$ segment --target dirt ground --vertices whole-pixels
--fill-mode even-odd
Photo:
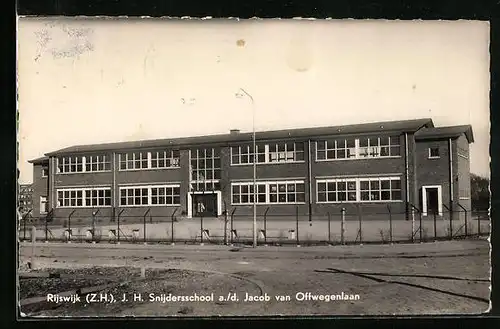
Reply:
[[[490,279],[489,243],[485,240],[469,240],[416,244],[319,247],[266,247],[250,248],[208,245],[204,246],[182,245],[169,246],[159,245],[139,245],[37,244],[35,250],[35,270],[28,270],[27,262],[31,261],[31,245],[22,244],[20,250],[20,273],[27,276],[37,273],[59,273],[60,278],[19,278],[21,303],[35,296],[42,297],[70,290],[110,283],[121,283],[121,286],[114,286],[95,292],[100,296],[113,296],[114,302],[88,302],[83,294],[81,303],[54,303],[40,302],[24,304],[20,310],[27,316],[187,316],[322,315],[382,315],[482,313],[489,309]],[[213,296],[214,301],[161,301],[162,296]],[[245,301],[246,294],[259,298],[269,296],[269,300]],[[157,300],[149,301],[150,294],[161,297]],[[289,300],[276,300],[280,296],[289,296]],[[141,278],[141,268],[145,268],[145,278]],[[228,295],[239,300],[228,300]]]

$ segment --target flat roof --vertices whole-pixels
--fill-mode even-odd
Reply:
[[[405,120],[368,123],[349,125],[303,128],[268,131],[258,131],[255,133],[257,141],[286,139],[287,138],[310,138],[326,136],[345,135],[364,133],[414,132],[424,127],[434,127],[432,119],[428,118],[423,119]],[[169,147],[190,147],[199,145],[214,144],[224,144],[238,142],[247,142],[253,140],[253,132],[244,133],[234,132],[226,134],[210,135],[202,136],[147,140],[100,144],[80,145],[73,146],[57,150],[46,154],[48,156],[77,153],[83,153],[87,152],[121,150],[146,148]]]
[[[437,127],[428,128],[424,128],[416,132],[415,136],[417,140],[433,139],[446,138],[457,138],[461,136],[461,135],[465,135],[469,143],[474,143],[474,138],[473,133],[471,125],[462,125],[458,126]]]

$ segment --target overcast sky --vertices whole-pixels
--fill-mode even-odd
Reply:
[[[21,18],[19,22],[18,57],[20,128],[19,134],[21,182],[32,183],[32,167],[27,161],[63,147],[83,144],[222,133],[234,128],[252,131],[252,108],[249,99],[234,96],[243,87],[255,100],[256,130],[333,125],[431,117],[436,126],[472,124],[476,141],[471,147],[471,171],[489,177],[489,25],[485,22],[431,22],[264,20],[243,21],[229,20],[107,19],[50,19]]]

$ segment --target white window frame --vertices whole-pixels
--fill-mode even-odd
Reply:
[[[302,163],[306,162],[305,161],[305,148],[303,147],[302,151],[297,151],[297,144],[303,144],[303,142],[286,142],[282,141],[284,142],[268,143],[264,144],[260,143],[256,145],[257,151],[256,155],[254,154],[253,145],[235,146],[230,146],[230,162],[231,166],[238,166],[253,165],[253,161],[250,161],[250,157],[253,155],[257,165],[270,164]],[[248,153],[244,152],[243,154],[248,154],[248,162],[242,162],[242,150],[244,150],[246,149]],[[237,156],[239,160],[238,164],[233,162],[233,157],[237,155],[233,152],[233,148],[237,148],[238,152]],[[278,161],[271,161],[272,154],[276,154]],[[280,153],[284,153],[284,161],[279,161],[279,157]],[[258,161],[259,155],[264,155],[264,162]],[[280,145],[284,144],[285,151],[278,151]],[[302,153],[302,160],[296,160],[299,153]],[[293,150],[288,150],[288,144],[293,144]],[[293,160],[287,159],[291,152]],[[260,150],[263,146],[264,150]]]
[[[189,174],[190,190],[195,188],[192,186],[196,186],[196,191],[202,191],[197,188],[202,184],[204,188],[208,186],[212,188],[203,189],[203,191],[216,191],[220,189],[215,189],[215,184],[217,183],[220,185],[222,174],[222,162],[220,154],[216,156],[213,154],[216,154],[216,148],[203,148],[201,149],[194,149],[196,152],[196,157],[193,157],[193,150],[189,150]],[[200,158],[199,150],[207,150],[211,149],[212,155],[208,157],[206,155],[200,154],[204,156]],[[199,176],[201,170],[205,173],[211,172],[212,178],[208,178]],[[200,160],[205,160],[205,168],[200,168]],[[196,160],[196,169],[193,169],[192,162],[194,160]],[[196,171],[197,175],[196,179],[193,179],[193,172]],[[210,167],[206,166],[207,160],[211,161]],[[219,160],[219,165],[217,168],[214,160]],[[216,172],[219,176],[219,178],[215,178]]]
[[[272,180],[268,181],[257,181],[255,185],[260,186],[265,185],[266,202],[258,202],[258,197],[256,204],[261,205],[297,205],[306,203],[305,194],[306,194],[305,187],[305,180]],[[298,192],[304,195],[304,201],[283,202],[279,202],[279,190],[277,191],[277,202],[271,202],[271,185],[277,185],[277,189],[279,189],[278,185],[279,184],[286,184],[286,189],[285,193],[288,199],[288,185],[295,184],[294,191],[295,199],[297,199],[297,184],[303,184],[303,192]],[[231,204],[236,206],[237,205],[251,205],[254,203],[250,201],[250,196],[248,203],[242,203],[240,198],[240,203],[233,202],[233,186],[248,186],[250,192],[250,187],[253,186],[253,182],[247,182],[237,181],[235,182],[231,182]],[[241,197],[241,189],[240,191],[240,197]]]
[[[381,203],[390,202],[398,202],[402,201],[402,185],[400,177],[371,177],[369,178],[358,178],[359,184],[359,202],[364,203],[374,203],[383,202]],[[369,188],[368,192],[371,193],[371,182],[374,181],[378,182],[379,188],[376,192],[379,192],[379,200],[362,200],[361,195],[362,192],[366,192],[366,190],[361,190],[361,181],[369,181]],[[382,191],[389,191],[390,200],[382,200]],[[393,190],[392,185],[392,181],[399,181],[400,188]],[[399,191],[400,195],[400,199],[393,199],[392,197],[393,191]],[[389,189],[382,189],[382,181],[389,181]]]
[[[379,181],[379,192],[382,191],[381,186],[381,181],[387,181],[398,180],[401,182],[401,176],[371,176],[355,177],[350,176],[346,177],[326,178],[316,178],[316,203],[321,204],[332,204],[355,203],[395,203],[402,202],[402,186],[400,182],[401,187],[399,190],[401,194],[401,200],[392,200],[392,186],[389,191],[391,198],[391,200],[361,200],[361,181]],[[346,200],[338,201],[338,197],[336,197],[337,201],[328,201],[328,183],[338,183],[341,182],[346,182],[346,188],[345,193],[354,193],[354,190],[348,190],[348,182],[355,182],[356,186],[355,191],[356,195],[356,200],[348,200],[348,196],[346,195]],[[322,183],[326,184],[326,188],[325,192],[326,196],[326,201],[319,201],[319,195],[320,193],[318,185]],[[380,193],[380,199],[381,197],[381,192]],[[338,190],[335,191],[338,193]]]
[[[129,152],[125,152],[119,153],[118,170],[121,171],[135,171],[146,170],[151,169],[151,156],[150,152],[146,151],[131,151]],[[142,164],[144,160],[147,160],[146,167],[143,167]],[[133,165],[133,168],[129,168],[129,161],[132,161]],[[125,164],[125,168],[122,168],[122,162],[126,163]],[[140,155],[138,159],[135,158],[138,153]],[[140,163],[140,168],[137,167],[137,163]],[[142,156],[145,154],[145,157]],[[125,160],[122,159],[125,158]]]
[[[77,155],[73,156],[64,156],[56,158],[56,173],[59,174],[69,174],[84,173],[85,171],[85,156]],[[73,158],[77,159],[76,164],[75,162],[76,169],[75,171],[71,171],[71,167],[73,164]],[[81,171],[77,170],[77,169],[80,164],[82,169]],[[60,170],[60,162],[62,159],[62,170]],[[65,168],[69,168],[69,170],[65,172]]]
[[[99,154],[95,155],[88,155],[83,157],[83,172],[89,173],[102,172],[110,172],[111,170],[111,160],[108,154]],[[92,167],[94,165],[98,168],[95,170],[93,170]],[[87,165],[89,165],[91,170],[87,170]],[[103,169],[98,169],[101,165]],[[109,169],[106,169],[107,165]]]
[[[44,178],[48,177],[49,168],[48,170],[48,168],[42,168],[41,173],[41,177]]]
[[[180,196],[181,198],[180,184],[164,184],[158,185],[125,185],[119,186],[119,206],[127,208],[132,207],[180,207]],[[146,189],[147,191],[147,204],[135,204],[135,192],[133,197],[134,199],[134,204],[122,204],[122,191],[127,191],[125,197],[128,201],[128,190],[132,190],[130,189],[134,190],[141,189],[139,190]],[[152,189],[158,189],[156,188],[172,189],[172,193],[164,195],[166,203],[167,196],[172,196],[172,204],[152,204]],[[175,188],[179,188],[179,194],[174,194]],[[179,203],[175,203],[175,198],[178,197]],[[141,193],[141,201],[143,197],[144,197]],[[159,197],[159,195],[156,196]]]
[[[319,162],[342,161],[353,160],[380,159],[395,158],[399,158],[402,156],[400,151],[398,155],[392,155],[391,149],[394,147],[401,147],[400,140],[400,136],[393,135],[389,136],[372,137],[343,137],[339,138],[333,137],[329,139],[315,141],[315,161]],[[377,146],[372,146],[377,148],[377,156],[361,156],[361,150],[371,146],[368,141],[369,146],[365,147],[360,147],[360,142],[361,138],[365,138],[370,139],[377,138]],[[325,159],[318,159],[318,145],[324,144]],[[337,152],[340,150],[346,151],[346,157],[341,158],[337,158]],[[381,138],[385,137],[388,138],[389,144],[381,145]],[[389,150],[388,155],[381,155],[382,150],[386,146]],[[354,140],[354,147],[347,147],[347,140],[351,141]],[[335,157],[333,158],[328,157],[328,152],[334,152]],[[328,142],[333,142],[333,148],[328,148]],[[338,144],[338,141],[344,141],[343,146]],[[393,143],[391,142],[396,139],[398,143]],[[348,150],[350,155],[348,157],[347,154]]]
[[[148,165],[149,169],[157,170],[162,169],[180,168],[180,151],[172,149],[170,150],[157,150],[148,152]],[[163,166],[159,166],[161,161],[163,161]],[[175,152],[177,152],[179,156],[175,157]],[[167,167],[167,160],[171,164]],[[156,163],[156,166],[153,166],[153,163]],[[158,157],[154,157],[155,154]]]
[[[440,148],[438,147],[429,147],[428,150],[428,159],[439,159],[441,156],[440,152]],[[438,154],[440,155],[437,156],[433,156],[431,155],[431,151],[432,149],[436,149],[438,150]]]
[[[112,206],[113,202],[113,197],[111,187],[84,187],[78,188],[60,188],[56,189],[56,202],[57,208],[107,208]],[[81,197],[76,196],[74,200],[81,199],[81,206],[78,206],[76,201],[75,206],[71,206],[71,201],[69,205],[64,205],[64,201],[69,199],[69,200],[73,199],[71,197],[71,192],[75,192],[77,194],[81,191]],[[92,199],[94,198],[92,195],[93,191],[97,191],[97,205],[92,205]],[[100,206],[99,202],[100,198],[104,200],[109,199],[109,205],[104,204]],[[63,193],[62,203],[60,203],[59,192]],[[70,194],[70,197],[66,198],[64,194],[67,192]],[[98,196],[101,190],[103,193],[102,197]],[[109,191],[109,197],[106,197],[106,192],[104,191]],[[90,204],[86,204],[88,199],[91,199]],[[87,193],[90,193],[90,195],[87,199]]]

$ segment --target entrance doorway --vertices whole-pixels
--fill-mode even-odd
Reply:
[[[432,215],[435,213],[442,217],[442,195],[441,186],[422,186],[422,206],[421,204],[422,211],[422,215],[426,216],[428,215]]]
[[[193,216],[198,217],[217,217],[218,211],[217,194],[213,193],[214,194],[192,194],[192,212]]]

